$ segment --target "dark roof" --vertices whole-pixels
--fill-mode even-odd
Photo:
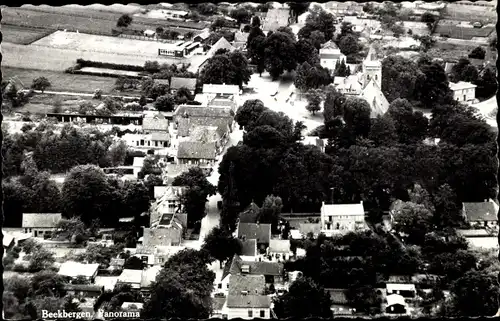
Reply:
[[[253,202],[239,215],[239,222],[242,223],[257,223],[258,217],[260,212],[260,208]]]
[[[182,137],[186,137],[189,136],[190,122],[190,118],[186,117],[179,117],[177,121],[177,129],[178,135]]]
[[[348,304],[349,302],[346,295],[346,289],[340,289],[328,288],[330,289],[325,289],[329,294],[332,301],[332,304]]]
[[[176,77],[172,77],[171,79],[170,88],[173,89],[179,89],[183,87],[193,91],[196,89],[196,85],[197,79],[195,78],[186,78]]]
[[[341,54],[324,53],[323,53],[320,53],[320,59],[335,59],[339,60],[338,59],[342,58],[343,55]]]
[[[181,105],[175,110],[174,116],[181,117],[179,116],[186,115],[192,117],[234,117],[234,112],[229,108],[212,107],[198,106]]]
[[[230,295],[227,299],[227,307],[230,308],[270,308],[271,302],[271,298],[265,295]]]
[[[177,158],[184,159],[207,159],[212,160],[216,159],[216,143],[206,143],[189,141],[179,142]]]
[[[97,292],[103,292],[104,290],[104,286],[95,285],[91,284],[67,284],[65,285],[64,286],[64,290],[69,291],[78,291]]]
[[[144,228],[143,242],[144,246],[167,246],[180,243],[182,236],[182,230],[174,228],[158,228],[156,229]]]
[[[23,213],[22,224],[22,228],[55,228],[61,219],[61,213]]]
[[[190,124],[191,128],[198,126],[203,126],[208,127],[213,126],[217,127],[217,132],[220,137],[222,137],[230,131],[230,127],[233,121],[233,117],[190,117]]]
[[[247,261],[243,261],[239,255],[235,254],[232,260],[229,260],[226,264],[223,271],[222,279],[229,275],[237,275],[242,274],[241,268],[244,264],[249,266],[249,271],[248,275],[263,275],[282,276],[283,272],[284,265],[282,263],[274,262],[263,262]]]
[[[269,224],[242,223],[241,223],[239,223],[238,228],[238,237],[248,239],[256,239],[258,243],[269,243],[271,236],[271,225]]]
[[[242,246],[242,250],[241,255],[246,256],[256,256],[257,252],[257,243],[255,239],[250,239],[252,240],[241,240]]]
[[[470,221],[497,221],[497,211],[493,202],[477,202],[473,203],[463,203],[464,208],[466,217]]]
[[[214,311],[222,310],[223,307],[226,302],[226,297],[216,297],[212,298],[212,307]]]
[[[231,275],[229,281],[229,289],[228,291],[229,295],[241,295],[244,290],[247,294],[256,295],[261,295],[265,294],[265,279],[264,275]]]

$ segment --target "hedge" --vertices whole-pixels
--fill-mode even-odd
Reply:
[[[121,70],[130,71],[143,72],[145,71],[143,66],[127,65],[122,64],[106,63],[94,61],[86,60],[80,58],[76,61],[81,67],[81,68],[85,67],[106,68],[106,69]]]
[[[136,75],[138,76],[126,75],[120,75],[112,73],[104,72],[94,72],[78,70],[73,70],[70,72],[69,70],[68,73],[77,74],[87,75],[105,77],[109,77],[118,78],[122,77],[131,78],[142,79],[143,77],[144,76]]]

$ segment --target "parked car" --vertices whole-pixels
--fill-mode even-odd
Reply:
[[[473,25],[474,28],[482,28],[483,24],[480,22],[474,22]]]

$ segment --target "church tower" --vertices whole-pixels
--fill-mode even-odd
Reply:
[[[371,45],[367,56],[363,62],[363,88],[367,86],[369,81],[373,79],[379,88],[381,88],[382,72],[382,68],[380,60],[378,60],[374,47]]]

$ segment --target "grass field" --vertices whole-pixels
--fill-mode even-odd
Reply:
[[[471,45],[460,45],[449,43],[445,41],[438,41],[433,48],[429,49],[428,54],[432,56],[439,57],[443,59],[457,59],[461,57],[467,57],[470,52],[477,46]]]
[[[30,86],[34,78],[42,76],[46,77],[51,82],[52,86],[47,90],[60,91],[78,92],[87,93],[92,93],[98,88],[102,90],[104,94],[111,93],[115,93],[114,86],[116,78],[108,77],[101,77],[85,75],[71,74],[60,72],[26,69],[3,67],[2,70],[4,79],[15,77],[21,81],[26,88]]]
[[[37,29],[17,26],[9,25],[2,25],[1,29],[3,38],[2,41],[7,42],[18,44],[27,45],[48,35],[51,32],[43,29]]]
[[[62,111],[77,112],[79,109],[81,104],[89,101],[96,105],[102,101],[90,99],[87,97],[69,96],[57,95],[37,94],[31,98],[29,102],[23,106],[15,109],[15,112],[22,113],[29,113],[35,115],[45,115],[45,114],[53,111],[54,105],[56,101],[61,103]]]
[[[160,63],[177,64],[187,61],[160,56],[153,57],[151,56],[125,55],[121,54],[96,52],[62,49],[31,45],[26,46],[9,43],[2,43],[2,50],[3,57],[2,64],[3,67],[10,67],[28,69],[59,71],[63,71],[75,64],[77,59],[81,58],[86,60],[99,61],[105,63],[123,64],[127,65],[144,66],[144,63],[149,60],[154,60]]]
[[[61,31],[56,32],[33,43],[32,45],[63,49],[75,50],[81,52],[95,52],[112,54],[117,55],[127,55],[148,56],[155,60],[158,56],[158,48],[166,45],[153,41],[146,41],[117,37],[103,36]]]
[[[471,39],[474,37],[488,37],[494,29],[493,27],[474,28],[470,28],[462,27],[452,24],[443,23],[439,23],[435,31],[436,34],[440,34],[442,36],[449,36],[450,38],[467,39]]]
[[[112,29],[116,27],[116,23],[121,14],[117,12],[106,12],[97,10],[90,8],[54,7],[46,6],[39,6],[8,7],[2,10],[2,23],[28,27],[43,28],[54,30],[58,29],[61,30],[65,29],[85,33],[107,35],[111,35]],[[138,30],[155,29],[160,26],[165,27],[167,23],[163,20],[159,19],[152,19],[135,17],[129,28]],[[186,32],[190,30],[184,29],[178,31]]]

